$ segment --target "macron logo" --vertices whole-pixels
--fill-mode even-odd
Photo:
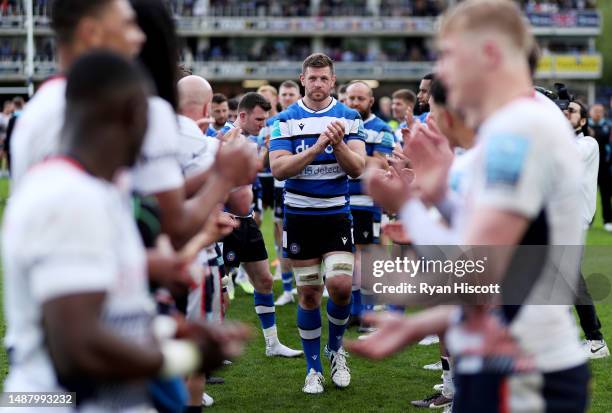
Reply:
[[[344,245],[346,245],[348,239],[345,237],[343,237],[341,238]]]
[[[305,125],[302,123],[301,123],[298,125],[301,131],[303,131],[303,129]]]
[[[318,356],[316,355],[314,355],[310,357],[314,360],[316,360]]]

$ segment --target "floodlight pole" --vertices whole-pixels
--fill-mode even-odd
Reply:
[[[34,32],[33,9],[33,0],[25,0],[26,10],[26,28],[27,32],[26,53],[26,84],[28,91],[28,96],[32,97],[34,93],[34,85],[33,81],[34,71]]]

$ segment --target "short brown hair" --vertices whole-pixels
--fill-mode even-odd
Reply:
[[[24,98],[20,96],[17,96],[13,98],[12,102],[14,106],[15,110],[20,110],[24,108],[25,102]]]
[[[284,80],[279,87],[279,89],[284,88],[293,88],[298,90],[298,92],[300,91],[300,87],[299,86],[295,81],[291,80]]]
[[[506,36],[512,43],[516,47],[527,55],[531,50],[534,40],[533,36],[530,32],[519,7],[516,3],[509,0],[466,0],[451,8],[443,15],[440,26],[439,35],[457,31],[473,31],[490,30]]]
[[[399,89],[392,94],[392,99],[400,99],[406,102],[410,103],[414,105],[416,103],[417,99],[415,93],[408,89]]]
[[[302,73],[305,73],[307,68],[311,67],[316,68],[320,68],[329,67],[333,75],[334,71],[334,67],[332,59],[326,55],[322,53],[313,53],[304,60],[302,67]]]
[[[238,105],[238,112],[246,112],[250,113],[258,106],[267,112],[271,110],[271,106],[264,96],[258,93],[254,92],[249,92],[243,96]]]
[[[220,93],[215,93],[212,98],[212,103],[217,104],[221,104],[228,101],[227,97],[224,94]]]

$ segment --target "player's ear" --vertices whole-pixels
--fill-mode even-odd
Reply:
[[[331,78],[331,79],[332,85],[331,83],[332,88],[335,87],[336,83],[336,75],[332,73]]]
[[[78,23],[75,30],[75,34],[74,38],[83,39],[84,43],[91,47],[99,47],[103,37],[102,32],[100,25],[94,18],[90,17],[85,17]]]
[[[502,52],[499,45],[491,40],[485,40],[482,44],[482,49],[481,51],[484,58],[485,63],[488,67],[493,68],[497,67],[503,59]]]
[[[443,111],[444,115],[443,118],[446,123],[448,127],[448,129],[452,128],[453,126],[454,121],[453,116],[448,110],[444,109]]]
[[[300,81],[302,86],[305,86],[304,80],[305,82],[305,77],[303,73],[301,74],[300,75]]]

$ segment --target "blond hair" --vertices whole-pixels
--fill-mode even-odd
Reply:
[[[449,33],[458,32],[474,32],[487,31],[499,33],[508,39],[513,46],[526,55],[531,51],[535,42],[521,11],[515,2],[508,0],[466,0],[449,9],[441,18],[439,35],[442,36]]]
[[[278,92],[276,88],[274,86],[270,85],[262,85],[257,89],[257,93],[261,94],[261,93],[265,92],[269,92],[273,94],[274,96],[278,96]]]

